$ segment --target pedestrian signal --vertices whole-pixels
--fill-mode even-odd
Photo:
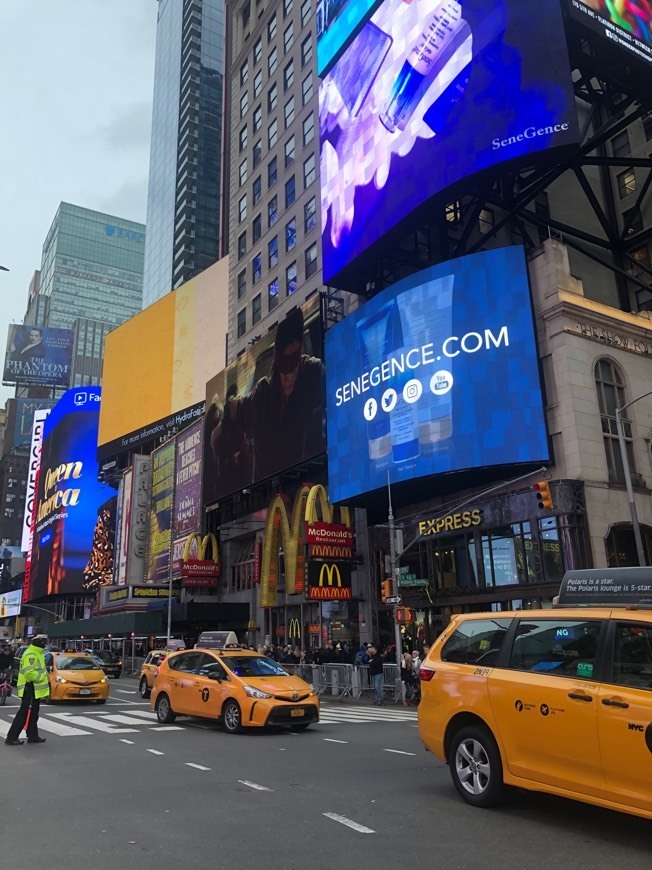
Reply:
[[[392,584],[390,579],[386,579],[381,582],[381,598],[383,603],[385,603],[387,597],[391,597],[392,593]]]
[[[396,610],[396,619],[399,624],[405,624],[414,621],[414,617],[415,615],[413,610],[409,608],[403,607],[397,607]]]
[[[541,481],[534,485],[534,488],[537,494],[537,500],[539,509],[549,509],[553,508],[553,503],[548,481]]]

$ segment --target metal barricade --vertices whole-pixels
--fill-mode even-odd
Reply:
[[[391,696],[395,702],[401,700],[402,694],[398,668],[395,663],[388,664],[383,662],[383,693]]]
[[[369,669],[368,665],[357,666],[350,664],[329,663],[325,664],[290,664],[281,662],[280,666],[289,673],[302,679],[313,686],[316,695],[328,695],[341,700],[347,697],[358,700],[364,693],[373,692],[373,682],[369,674]],[[383,664],[383,693],[396,701],[401,700],[401,694],[400,683],[397,683],[398,671],[396,664]]]

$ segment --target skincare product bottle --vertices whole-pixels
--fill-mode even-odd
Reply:
[[[361,362],[361,371],[369,373],[382,365],[389,353],[392,346],[392,333],[394,318],[395,301],[392,301],[382,306],[375,314],[361,320],[357,323],[356,332]],[[386,457],[391,453],[390,417],[381,407],[382,385],[378,384],[373,386],[361,396],[360,406],[364,407],[371,399],[376,402],[377,410],[372,420],[367,419],[368,454],[370,460],[377,461]]]

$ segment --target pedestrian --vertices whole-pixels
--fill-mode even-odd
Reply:
[[[383,662],[380,654],[375,644],[371,643],[366,650],[369,657],[369,675],[373,684],[375,696],[374,704],[379,706],[383,705]]]
[[[412,663],[415,673],[418,675],[420,669],[422,664],[422,660],[417,649],[412,651]]]
[[[10,669],[14,659],[14,656],[11,649],[8,645],[4,644],[0,653],[0,674],[4,672],[8,672]]]
[[[401,669],[401,678],[404,689],[403,698],[403,706],[410,706],[410,701],[414,699],[416,694],[416,678],[413,666],[412,656],[406,653],[402,656]]]
[[[47,643],[47,635],[37,635],[21,656],[18,674],[17,687],[18,697],[22,699],[21,705],[7,734],[5,741],[6,745],[22,745],[23,741],[19,738],[22,731],[26,726],[28,743],[33,744],[47,742],[38,733],[38,721],[40,702],[41,698],[46,698],[49,694],[49,685],[43,650]]]

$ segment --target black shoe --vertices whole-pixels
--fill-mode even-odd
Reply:
[[[28,739],[28,744],[37,744],[44,743],[46,742],[46,738],[40,737],[36,737],[38,738]]]
[[[24,741],[19,739],[9,740],[11,739],[5,739],[5,745],[12,746],[22,745]]]

